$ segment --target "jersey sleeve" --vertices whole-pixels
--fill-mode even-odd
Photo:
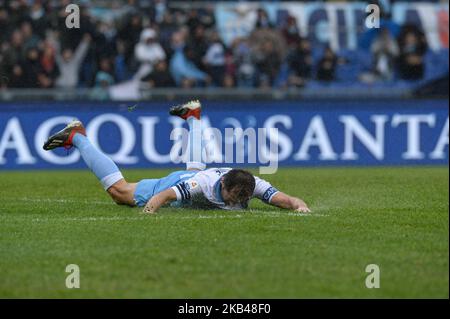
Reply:
[[[270,203],[271,200],[274,195],[279,191],[268,182],[256,176],[255,177],[255,189],[253,195],[254,196],[267,203]]]
[[[191,178],[187,180],[179,183],[172,187],[172,188],[175,192],[177,197],[177,200],[190,200],[192,196],[202,193],[202,189],[199,182],[194,178]]]

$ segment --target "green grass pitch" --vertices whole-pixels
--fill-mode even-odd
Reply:
[[[253,200],[249,211],[230,212],[220,211],[200,211],[164,208],[155,216],[143,216],[140,209],[114,205],[93,175],[87,171],[0,172],[0,298],[34,297],[51,298],[411,298],[449,298],[449,200],[448,167],[380,168],[282,168],[276,175],[263,176],[281,190],[303,198],[314,212],[307,215],[276,209]],[[81,289],[67,289],[65,266],[76,263],[80,268]],[[130,181],[164,176],[170,170],[127,170],[123,173]],[[365,266],[376,263],[380,268],[380,289],[367,289]]]

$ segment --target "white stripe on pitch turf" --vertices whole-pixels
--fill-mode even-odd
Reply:
[[[325,215],[309,214],[298,213],[272,214],[265,214],[259,215],[255,214],[241,215],[200,215],[196,216],[168,215],[162,213],[157,215],[145,216],[126,216],[96,217],[77,217],[61,218],[57,218],[58,221],[78,221],[82,222],[99,221],[120,221],[135,220],[158,219],[166,218],[169,219],[173,218],[174,219],[238,219],[247,217],[254,218],[279,218],[284,216],[305,217],[319,217]],[[34,218],[33,221],[38,222],[55,221],[55,218]]]
[[[13,200],[33,202],[58,203],[76,204],[77,203],[87,204],[106,205],[110,206],[115,204],[111,201],[99,201],[83,200],[85,201],[79,200],[63,199],[41,198],[32,198],[22,197],[24,198],[13,199]],[[253,214],[264,215],[271,217],[280,217],[277,215],[284,216],[325,216],[321,214],[309,213],[292,212],[272,211],[260,211],[253,209],[249,209],[251,210],[245,211],[245,214],[249,215]],[[205,216],[200,215],[199,218],[213,218],[211,215]],[[224,217],[220,217],[220,214],[218,218],[229,218],[231,215],[224,215]],[[237,215],[233,218],[239,218],[243,216]],[[184,216],[185,218],[190,216]]]
[[[128,220],[142,220],[148,218],[165,218],[188,219],[236,219],[245,217],[256,218],[262,218],[266,217],[273,218],[286,217],[284,216],[295,217],[320,217],[326,215],[311,213],[290,212],[274,211],[260,211],[253,209],[244,212],[244,215],[232,215],[232,213],[225,215],[217,215],[213,214],[209,215],[187,216],[179,215],[171,215],[169,216],[163,213],[159,213],[152,216],[126,216],[104,217],[84,217],[62,218],[63,221],[105,221]],[[14,200],[32,202],[52,203],[75,204],[80,203],[98,205],[107,205],[109,206],[114,205],[112,201],[100,201],[63,199],[41,198],[32,198],[22,197],[24,198],[12,199]],[[32,221],[46,221],[47,219],[36,218]]]
[[[12,200],[31,202],[55,203],[72,204],[78,204],[80,203],[85,204],[106,205],[111,205],[115,204],[111,201],[105,201],[85,200],[80,200],[62,199],[42,198],[30,198],[24,197],[22,198],[14,199]]]

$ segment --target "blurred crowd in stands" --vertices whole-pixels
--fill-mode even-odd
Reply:
[[[150,7],[140,8],[136,1],[130,0],[113,8],[114,20],[101,20],[93,17],[87,5],[81,6],[80,29],[69,29],[64,26],[67,14],[64,10],[69,1],[40,1],[12,0],[0,6],[0,88],[63,88],[86,87],[105,88],[137,77],[151,87],[279,87],[301,87],[313,80],[327,83],[336,81],[336,71],[339,66],[352,63],[347,56],[340,56],[329,47],[321,48],[318,58],[314,58],[314,48],[308,39],[300,37],[296,19],[289,16],[282,27],[274,26],[263,9],[258,10],[255,28],[249,37],[236,39],[228,47],[222,42],[217,30],[213,7],[207,4],[202,9],[171,9],[164,0],[154,0]],[[369,83],[394,79],[415,80],[423,78],[425,66],[424,57],[427,51],[427,44],[423,32],[414,25],[398,26],[388,22],[377,34],[367,49],[372,59],[370,69],[359,75],[359,81]]]

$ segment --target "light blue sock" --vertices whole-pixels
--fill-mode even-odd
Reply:
[[[189,127],[188,152],[188,158],[186,163],[187,169],[196,169],[203,170],[206,168],[206,164],[202,160],[203,143],[202,132],[202,122],[194,117],[190,116],[187,120]]]
[[[86,164],[93,172],[102,184],[105,190],[106,190],[123,177],[116,164],[107,156],[91,144],[87,137],[78,133],[73,136],[72,144],[80,151],[82,157]]]

